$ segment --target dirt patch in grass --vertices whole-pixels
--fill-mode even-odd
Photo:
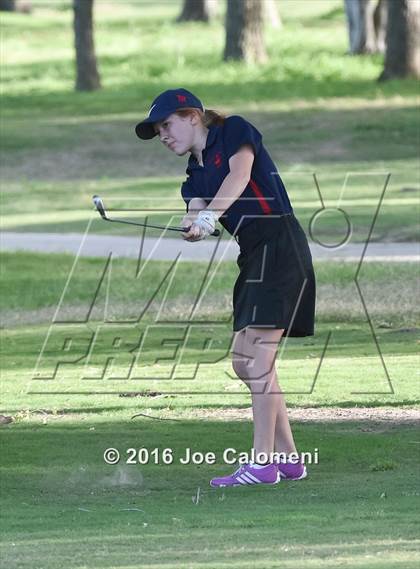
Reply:
[[[333,422],[358,423],[359,430],[368,432],[386,430],[400,424],[420,425],[420,407],[308,407],[306,408],[289,408],[288,413],[290,421],[302,423],[319,422],[328,423]],[[150,413],[133,414],[131,410],[127,409],[127,415],[135,420],[147,418],[161,420],[203,420],[228,422],[237,421],[252,421],[252,408],[223,407],[215,409],[201,408],[192,408],[186,412],[164,409],[155,410]],[[82,412],[73,413],[63,409],[59,410],[43,409],[27,409],[16,413],[13,417],[13,422],[28,421],[45,424],[59,420],[72,421],[85,418]],[[94,423],[94,414],[89,413],[89,421]],[[102,410],[98,408],[98,414]]]
[[[292,408],[288,410],[289,418],[292,422],[349,422],[362,421],[382,423],[420,423],[420,408],[388,407],[357,407],[353,408],[325,407],[317,408]],[[234,408],[212,409],[194,409],[189,412],[189,417],[203,419],[227,421],[252,421],[252,407],[242,409]]]

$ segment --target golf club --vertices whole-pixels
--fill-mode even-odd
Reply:
[[[127,224],[144,227],[174,231],[181,232],[188,232],[190,228],[181,228],[168,226],[149,224],[148,222],[147,224],[125,220],[113,218],[108,217],[105,211],[105,208],[102,199],[96,195],[92,197],[94,205],[99,213],[103,219],[110,222],[114,222]],[[210,235],[216,237],[220,236],[220,231],[217,229]]]

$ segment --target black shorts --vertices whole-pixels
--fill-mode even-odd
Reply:
[[[258,218],[239,231],[237,238],[240,248],[240,254],[237,260],[240,272],[234,287],[233,297],[234,317],[233,330],[238,331],[247,326],[283,329],[288,336],[295,337],[310,336],[314,334],[315,301],[316,291],[312,259],[306,236],[294,214]]]

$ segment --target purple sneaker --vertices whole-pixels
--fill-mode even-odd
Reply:
[[[281,479],[288,480],[299,480],[303,479],[307,477],[307,471],[305,465],[300,463],[295,463],[278,463],[277,466],[279,473]]]
[[[231,475],[223,477],[215,478],[210,481],[210,485],[213,487],[223,487],[247,485],[268,484],[274,485],[280,481],[280,473],[276,464],[269,464],[261,468],[256,468],[249,464],[244,464]]]

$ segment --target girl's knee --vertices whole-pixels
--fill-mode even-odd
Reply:
[[[264,390],[264,385],[267,381],[267,377],[259,377],[259,374],[256,375],[256,371],[254,367],[250,361],[244,360],[246,361],[233,361],[232,364],[233,369],[238,377],[244,383],[251,393],[259,393]]]
[[[244,381],[245,383],[249,378],[250,380],[250,374],[251,372],[250,367],[246,361],[242,359],[233,359],[232,363],[232,367],[235,373],[238,377],[240,379]]]
[[[252,380],[256,381],[259,380],[266,380],[273,374],[273,361],[267,358],[264,359],[258,358],[256,359],[252,359],[232,360],[232,366],[235,373],[240,379],[248,382]]]

